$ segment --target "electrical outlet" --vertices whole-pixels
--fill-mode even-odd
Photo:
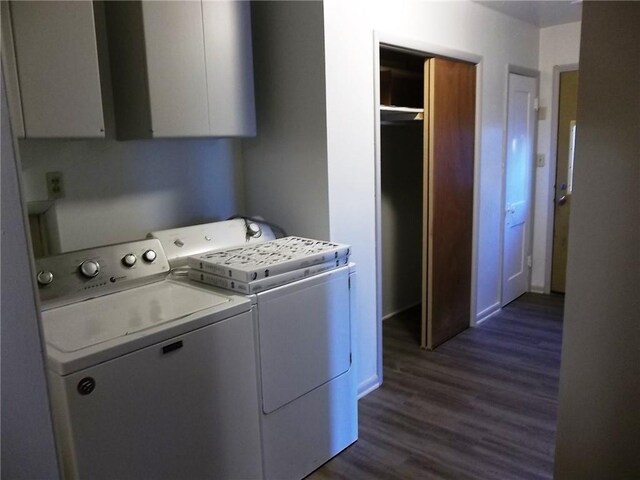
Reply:
[[[65,195],[63,179],[63,176],[61,172],[46,172],[46,181],[47,185],[48,197],[51,200],[64,198]]]
[[[536,161],[537,168],[538,167],[544,167],[545,163],[545,155],[543,154],[537,154]]]

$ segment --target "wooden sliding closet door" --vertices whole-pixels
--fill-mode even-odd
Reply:
[[[473,64],[437,58],[432,58],[425,61],[424,169],[424,197],[423,274],[426,278],[423,282],[423,347],[432,349],[468,327],[470,318],[472,235],[473,211],[473,190],[476,70]]]

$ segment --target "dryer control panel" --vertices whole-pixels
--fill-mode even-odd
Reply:
[[[148,239],[139,241],[86,249],[38,259],[36,261],[36,279],[43,310],[111,293],[160,280],[166,277],[169,271],[169,264],[158,239]]]
[[[186,266],[188,257],[210,251],[243,245],[260,243],[275,239],[275,235],[268,224],[242,218],[229,220],[148,233],[147,238],[158,238],[162,244],[170,265],[174,268]]]

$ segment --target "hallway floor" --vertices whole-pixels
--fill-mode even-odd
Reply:
[[[384,322],[384,381],[381,387],[359,401],[359,440],[307,478],[314,480],[333,479],[552,479],[562,327],[563,296],[526,294],[477,327],[467,330],[430,353],[419,348],[420,307],[406,311]]]

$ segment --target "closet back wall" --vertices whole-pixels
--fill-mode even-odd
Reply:
[[[113,140],[20,140],[19,147],[23,171],[24,196],[27,202],[47,199],[45,172],[58,171],[63,173],[65,198],[56,201],[55,208],[60,236],[60,252],[143,238],[150,231],[223,219],[242,210],[242,174],[236,141],[223,139],[186,139],[182,140],[151,140],[120,142]]]
[[[423,133],[422,122],[417,121],[415,125],[383,125],[381,129],[381,181],[382,199],[381,203],[382,227],[382,314],[384,318],[404,310],[421,302],[422,268],[422,235]]]

